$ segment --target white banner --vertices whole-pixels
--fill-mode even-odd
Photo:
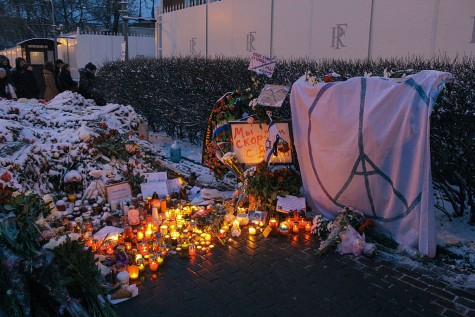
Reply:
[[[295,143],[308,203],[315,210],[332,219],[342,207],[347,206],[361,210],[400,244],[418,248],[421,253],[433,258],[436,250],[436,240],[429,143],[430,115],[437,96],[444,86],[444,81],[452,78],[450,73],[434,71],[423,71],[401,82],[379,77],[359,77],[336,83],[322,83],[312,86],[302,78],[293,84],[291,95],[292,123]]]

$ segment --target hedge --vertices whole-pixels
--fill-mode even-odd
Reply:
[[[385,70],[393,73],[393,78],[427,69],[448,71],[455,75],[456,81],[447,87],[432,115],[431,128],[431,149],[434,184],[444,195],[444,200],[449,201],[454,211],[447,213],[448,208],[440,201],[436,206],[446,212],[448,216],[461,216],[466,212],[470,212],[470,221],[475,224],[474,192],[475,184],[475,120],[475,58],[458,58],[453,60],[443,57],[428,60],[418,57],[403,58],[364,60],[315,60],[311,59],[279,60],[274,75],[270,79],[247,70],[249,60],[240,58],[217,58],[213,59],[193,58],[136,59],[125,62],[108,62],[101,67],[98,76],[98,87],[108,101],[117,103],[133,105],[136,111],[146,117],[151,127],[156,131],[164,131],[175,138],[186,139],[195,143],[201,143],[209,114],[215,101],[225,93],[236,89],[257,88],[253,80],[257,80],[261,89],[265,83],[284,84],[290,85],[307,71],[321,78],[327,73],[336,72],[345,77],[361,76],[366,73],[370,73],[374,76],[382,76]],[[290,118],[290,108],[288,99],[276,115],[284,119]]]

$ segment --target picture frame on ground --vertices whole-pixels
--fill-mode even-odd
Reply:
[[[265,221],[267,217],[267,212],[263,211],[255,210],[251,210],[253,211],[249,211],[248,218],[249,216],[249,223],[253,223],[260,222],[260,221],[265,222]]]

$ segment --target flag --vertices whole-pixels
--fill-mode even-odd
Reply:
[[[272,118],[269,124],[267,136],[265,146],[266,152],[265,157],[265,161],[269,164],[272,157],[272,155],[277,157],[278,153],[277,146],[280,138],[281,138],[276,125]]]

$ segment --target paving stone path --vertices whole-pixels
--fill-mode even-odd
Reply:
[[[377,256],[373,259],[338,254],[332,250],[320,257],[314,253],[319,244],[316,238],[304,233],[287,237],[275,237],[249,236],[244,229],[242,236],[223,246],[218,245],[209,253],[197,255],[191,258],[170,254],[154,278],[148,276],[141,280],[137,297],[117,305],[117,312],[123,317],[143,316],[333,316],[475,316],[475,290],[451,286],[441,278],[452,273],[443,268],[428,264],[412,266],[387,260],[384,256]]]

